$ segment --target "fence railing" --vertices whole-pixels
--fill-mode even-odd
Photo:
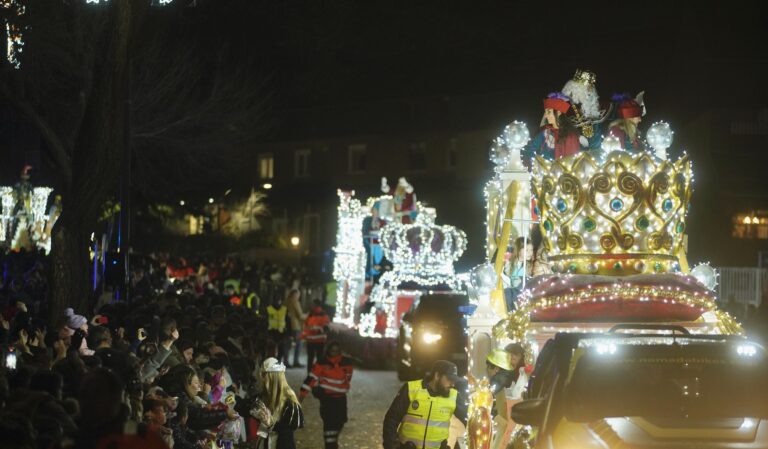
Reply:
[[[720,274],[718,288],[718,299],[723,302],[739,303],[741,304],[759,306],[765,294],[768,293],[768,269],[763,268],[745,267],[720,267],[718,270]]]

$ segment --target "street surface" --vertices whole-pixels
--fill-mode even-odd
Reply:
[[[350,392],[348,398],[348,421],[341,433],[340,442],[340,449],[380,449],[382,443],[381,439],[383,418],[391,402],[401,385],[395,371],[380,371],[360,369],[356,368],[353,375]],[[302,404],[306,421],[304,429],[298,430],[295,434],[298,449],[323,449],[323,438],[322,423],[319,413],[319,401],[310,395],[305,400]],[[291,386],[298,394],[300,386],[306,375],[306,368],[289,368],[286,372],[286,376]]]

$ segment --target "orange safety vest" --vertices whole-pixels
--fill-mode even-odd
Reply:
[[[304,337],[307,343],[325,344],[327,340],[327,335],[324,328],[331,322],[326,313],[321,313],[323,314],[309,315],[304,322]]]
[[[352,361],[340,355],[335,357],[323,358],[314,364],[310,373],[305,380],[301,388],[301,395],[306,396],[313,388],[318,387],[325,395],[330,396],[338,397],[346,395],[349,390],[353,372]]]

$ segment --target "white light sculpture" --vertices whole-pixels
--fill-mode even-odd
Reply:
[[[356,299],[362,294],[365,286],[365,263],[366,253],[363,245],[362,222],[367,213],[362,208],[359,200],[353,198],[355,192],[346,192],[338,189],[337,193],[339,197],[338,216],[337,243],[334,249],[335,254],[333,275],[337,285],[337,292],[339,292],[339,302],[334,321],[351,325],[354,318],[354,307]]]
[[[47,209],[50,195],[54,189],[47,187],[37,187],[31,188],[22,183],[14,187],[0,185],[0,245],[4,245],[13,249],[23,246],[29,249],[35,248],[42,249],[47,255],[51,248],[51,239],[50,232],[61,211],[57,203]]]
[[[13,188],[8,186],[0,186],[0,243],[5,242],[13,217],[12,213],[16,202],[14,195]]]
[[[667,150],[672,144],[674,132],[671,129],[668,123],[661,121],[653,124],[646,133],[646,139],[649,144],[655,151],[656,156],[660,159],[665,160],[667,159]]]
[[[371,293],[371,301],[384,309],[387,314],[388,325],[384,337],[396,337],[396,303],[398,294],[405,294],[399,287],[404,284],[414,284],[419,287],[431,287],[444,285],[454,290],[460,290],[463,284],[456,276],[453,264],[466,250],[467,243],[466,234],[461,230],[449,225],[435,225],[435,209],[422,207],[414,224],[393,223],[386,226],[381,233],[381,244],[386,258],[393,262],[393,270],[384,273]],[[375,324],[373,317],[362,317],[359,330],[363,336],[381,336],[375,334],[370,326]],[[423,292],[415,290],[412,295],[417,296]]]

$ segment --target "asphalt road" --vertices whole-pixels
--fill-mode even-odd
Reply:
[[[348,410],[349,420],[341,433],[340,444],[340,449],[380,449],[382,443],[381,439],[383,418],[391,402],[401,385],[394,371],[379,371],[360,369],[355,368],[348,398]],[[298,449],[323,449],[323,441],[322,422],[320,418],[318,401],[310,395],[303,403],[306,425],[295,433]],[[286,373],[288,381],[298,394],[300,386],[306,375],[306,368],[289,368]]]

